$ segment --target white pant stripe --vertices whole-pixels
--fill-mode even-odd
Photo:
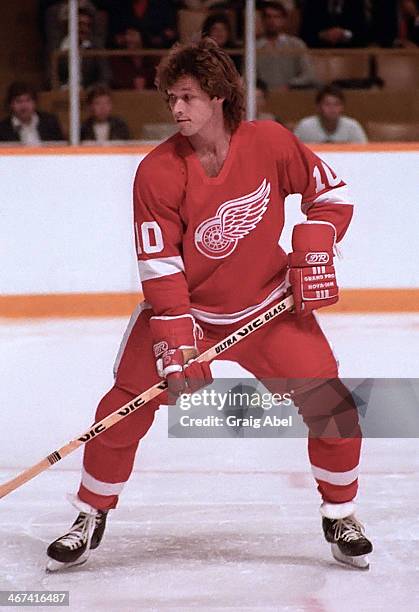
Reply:
[[[311,466],[313,475],[316,479],[321,480],[330,484],[334,485],[338,485],[342,486],[351,484],[353,482],[357,479],[359,472],[359,466],[357,466],[352,470],[344,472],[331,472],[313,465]]]
[[[114,363],[113,370],[114,378],[116,378],[117,372],[125,349],[130,335],[133,328],[137,320],[143,311],[152,308],[147,302],[143,301],[136,307],[133,313],[130,318],[129,322],[125,331]]]
[[[103,482],[98,480],[92,476],[83,468],[82,471],[82,477],[81,482],[83,486],[91,492],[100,495],[108,496],[120,494],[126,482],[118,483],[109,483]]]

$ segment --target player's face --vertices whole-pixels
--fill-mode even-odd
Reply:
[[[30,122],[35,111],[35,102],[30,94],[22,94],[14,98],[11,103],[11,110],[14,116],[16,116],[21,122],[26,123]]]
[[[321,101],[318,106],[319,110],[319,114],[326,120],[331,121],[337,121],[342,114],[344,110],[344,106],[342,102],[338,97],[330,95],[326,95]]]
[[[218,111],[222,105],[223,100],[219,98],[212,98],[201,89],[197,80],[192,77],[186,76],[181,78],[172,86],[167,91],[169,107],[182,135],[189,137],[205,131],[216,121],[219,115]]]

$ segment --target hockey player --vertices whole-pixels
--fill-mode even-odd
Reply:
[[[352,216],[352,205],[343,182],[328,166],[281,125],[270,121],[242,122],[244,100],[241,79],[229,57],[213,41],[204,39],[200,43],[174,47],[158,67],[158,82],[180,131],[156,148],[139,165],[134,184],[134,221],[139,270],[145,300],[132,316],[117,359],[115,385],[100,402],[96,414],[97,422],[164,377],[172,394],[191,392],[213,381],[208,363],[198,363],[194,358],[291,290],[295,300],[295,312],[282,315],[224,354],[261,379],[292,380],[295,402],[309,429],[308,449],[312,470],[320,492],[324,534],[338,560],[360,567],[368,567],[365,555],[373,549],[354,513],[361,440],[356,408],[352,398],[338,378],[336,361],[312,311],[338,301],[338,290],[333,263],[334,244],[343,238]],[[48,546],[49,569],[82,563],[101,540],[108,511],[117,505],[118,497],[130,475],[139,441],[148,432],[159,404],[168,402],[168,397],[152,401],[87,444],[85,449],[81,482],[74,504],[80,512],[70,531]],[[291,252],[288,257],[277,243],[284,224],[284,198],[290,193],[302,193],[302,209],[308,220],[293,227]]]

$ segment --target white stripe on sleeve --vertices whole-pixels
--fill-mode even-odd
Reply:
[[[301,205],[301,209],[304,214],[307,214],[308,210],[312,207],[316,205],[328,204],[343,205],[353,205],[353,202],[348,190],[347,186],[342,186],[330,190],[326,192],[321,194],[313,201],[309,203],[303,201]]]
[[[144,261],[138,261],[138,266],[140,278],[142,282],[161,277],[172,275],[179,272],[184,272],[184,264],[181,256],[173,256],[171,257],[151,259]]]

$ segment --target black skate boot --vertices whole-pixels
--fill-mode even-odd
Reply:
[[[331,544],[332,553],[335,559],[341,562],[360,569],[369,569],[369,564],[367,556],[373,549],[372,543],[365,537],[363,525],[352,515],[341,519],[330,519],[323,516],[322,523],[323,529],[326,540]]]
[[[79,509],[83,508],[68,532],[54,541],[48,546],[47,553],[49,559],[47,565],[47,571],[56,571],[77,565],[81,565],[87,561],[91,549],[96,549],[99,545],[102,539],[106,525],[107,511],[97,510],[80,501],[73,504]]]

